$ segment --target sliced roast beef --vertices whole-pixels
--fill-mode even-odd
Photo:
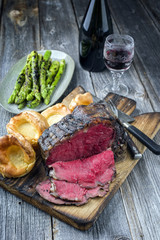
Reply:
[[[57,198],[50,194],[51,182],[50,180],[46,180],[46,181],[40,183],[36,186],[36,190],[42,198],[52,203],[60,205],[73,205],[71,204],[79,206],[85,204],[88,200],[89,199],[85,198],[85,201],[80,201],[80,202],[63,200],[59,198]]]
[[[36,190],[39,194],[41,197],[50,202],[61,205],[66,203],[65,202],[65,201],[62,200],[58,198],[56,198],[52,195],[50,194],[51,182],[49,179],[40,183],[36,186]]]
[[[52,125],[49,129],[45,130],[39,139],[39,144],[43,158],[46,160],[46,164],[50,165],[55,162],[60,161],[71,161],[73,160],[87,158],[91,156],[102,152],[111,147],[114,152],[115,156],[122,155],[124,149],[123,147],[125,142],[124,135],[124,129],[117,119],[113,116],[105,103],[98,103],[96,104],[91,104],[87,106],[80,106],[76,107],[72,114],[65,116],[61,121],[57,123]]]
[[[97,187],[93,189],[89,189],[81,188],[78,184],[68,183],[64,181],[57,181],[53,180],[52,184],[49,179],[47,180],[42,182],[37,185],[36,190],[42,198],[52,203],[60,205],[78,205],[76,206],[82,205],[88,202],[90,198],[99,197],[97,196],[102,197],[108,192],[108,185],[110,184],[106,184],[103,188],[101,187]],[[73,189],[77,191],[73,192]],[[53,189],[53,185],[54,183],[54,187]],[[75,185],[77,186],[72,186]]]
[[[86,189],[79,186],[79,184],[69,183],[68,183],[65,181],[52,180],[51,182],[51,186],[50,193],[55,197],[59,197],[66,200],[75,201],[85,201],[85,196],[87,191]]]
[[[110,149],[99,154],[90,157],[86,159],[69,161],[67,162],[57,162],[51,165],[50,175],[52,180],[45,181],[39,184],[36,188],[37,192],[44,198],[49,201],[58,204],[70,204],[81,205],[87,202],[91,198],[98,197],[96,196],[102,197],[108,192],[109,188],[109,184],[113,179],[115,175],[115,169],[114,154]],[[58,180],[53,179],[57,178]]]
[[[89,189],[80,187],[79,184],[71,183],[65,182],[67,181],[52,180],[51,183],[50,194],[54,196],[55,197],[61,198],[61,199],[74,202],[86,202],[89,198],[93,198],[99,196],[101,197],[105,195],[108,190],[108,184],[105,185],[104,188],[100,187],[100,186],[93,189]]]
[[[112,181],[114,177],[115,173],[115,168],[114,155],[112,151],[111,150],[107,150],[103,152],[81,160],[76,160],[65,162],[57,162],[49,166],[52,170],[50,170],[50,176],[55,179],[69,181],[67,182],[73,183],[77,183],[82,187],[90,188],[94,188],[99,185],[103,186],[108,182]]]
[[[97,104],[91,104],[88,106],[79,106],[74,110],[72,114],[66,116],[59,122],[51,126],[49,129],[45,130],[39,139],[39,144],[43,158],[46,160],[46,164],[50,169],[50,174],[51,180],[44,181],[37,186],[36,190],[43,198],[53,203],[71,205],[69,204],[81,205],[87,202],[91,198],[99,196],[104,196],[108,191],[110,182],[112,181],[115,176],[115,166],[114,159],[120,156],[123,157],[126,146],[126,142],[124,129],[117,119],[113,116],[105,103],[102,102]]]
[[[88,189],[87,194],[86,192],[86,197],[87,199],[97,197],[102,197],[106,195],[106,194],[109,190],[109,183],[108,183],[103,186],[104,187],[99,186],[95,188],[91,189]]]

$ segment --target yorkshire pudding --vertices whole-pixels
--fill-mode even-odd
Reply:
[[[25,111],[17,115],[10,119],[10,121],[7,125],[6,127],[9,134],[12,134],[19,133],[29,141],[33,147],[35,147],[37,146],[39,137],[40,137],[44,130],[48,128],[49,126],[47,121],[44,116],[43,117],[40,113],[30,110],[32,111]]]
[[[41,113],[47,120],[50,127],[53,124],[57,123],[59,121],[65,116],[68,114],[72,113],[71,112],[66,106],[61,103],[59,103],[53,106],[48,108]]]
[[[7,135],[0,137],[0,173],[5,177],[6,177],[12,178],[21,177],[25,175],[32,170],[36,160],[36,155],[34,150],[30,143],[20,134],[16,134],[14,135]]]
[[[93,99],[91,94],[88,92],[87,92],[83,94],[79,94],[74,98],[73,98],[69,105],[69,108],[71,111],[72,112],[76,106],[81,105],[88,105],[92,103],[93,103]]]

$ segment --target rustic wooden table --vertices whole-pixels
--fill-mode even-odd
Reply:
[[[128,239],[138,240],[142,239],[149,240],[160,240],[160,216],[159,212],[160,208],[160,157],[155,155],[148,150],[146,150],[142,158],[133,170],[117,193],[114,196],[92,228],[84,232],[76,229],[56,219],[0,188],[0,240],[8,240],[12,239],[17,240],[39,240],[43,239],[48,240],[83,240],[113,240]],[[1,17],[0,20],[0,51],[1,55],[0,62],[0,80],[2,80],[12,65],[16,63],[19,59],[33,50],[48,49],[55,49],[66,52],[74,59],[76,67],[72,80],[67,90],[63,96],[65,96],[78,85],[82,86],[88,91],[101,97],[101,91],[107,81],[112,79],[110,73],[106,70],[100,73],[91,73],[83,70],[79,64],[78,53],[78,29],[88,2],[88,0],[54,0],[38,1],[30,0],[4,1],[0,0]],[[160,111],[160,73],[159,69],[160,57],[160,1],[152,0],[115,0],[109,2],[114,28],[114,32],[129,34],[135,39],[135,54],[134,61],[129,71],[124,74],[123,81],[132,89],[136,89],[140,94],[136,97],[132,92],[127,95],[137,101],[137,107],[135,114]],[[0,107],[0,136],[7,134],[5,126],[13,115]],[[155,142],[160,143],[160,132],[155,137]]]

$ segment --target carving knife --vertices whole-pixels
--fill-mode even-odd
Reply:
[[[133,159],[139,159],[143,156],[142,155],[139,151],[136,145],[131,138],[127,132],[125,132],[126,142],[127,140],[127,146]],[[113,110],[110,105],[109,103],[104,100],[102,100],[97,97],[93,95],[92,96],[95,103],[96,101],[96,103],[101,101],[108,105],[109,109],[110,109],[112,114],[114,115],[119,119],[120,119],[118,115],[118,109],[116,109],[116,111],[113,111]],[[129,122],[133,122],[134,120],[135,119],[130,116],[126,114],[125,115],[125,121]]]
[[[159,145],[156,143],[145,134],[137,128],[129,123],[130,122],[132,121],[128,121],[130,120],[128,119],[132,117],[128,115],[121,111],[117,109],[118,113],[118,118],[125,128],[135,137],[144,145],[151,151],[155,154],[158,155],[160,155],[160,145]]]

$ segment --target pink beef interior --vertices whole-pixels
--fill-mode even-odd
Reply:
[[[50,177],[60,180],[64,180],[68,182],[74,183],[78,183],[81,187],[94,188],[99,185],[104,186],[105,184],[113,179],[115,172],[114,154],[111,150],[107,150],[103,152],[81,160],[80,159],[71,161],[63,162],[57,162],[49,166],[51,168],[50,173]]]
[[[46,162],[47,165],[50,165],[55,162],[60,161],[70,161],[78,159],[86,158],[99,153],[105,150],[110,147],[114,139],[114,129],[109,125],[104,125],[101,123],[93,126],[88,129],[84,129],[75,133],[73,137],[56,146],[50,150],[50,153],[48,158]]]
[[[56,198],[52,195],[50,193],[51,184],[50,180],[45,180],[47,181],[44,181],[40,183],[36,186],[36,190],[42,198],[46,199],[47,201],[57,204],[61,204],[59,205],[66,203],[63,200]]]
[[[85,197],[87,190],[85,188],[81,188],[78,184],[68,183],[65,181],[63,181],[53,180],[51,186],[52,184],[52,188],[50,190],[53,195],[53,196],[62,198],[63,199],[73,201],[85,201]]]
[[[103,188],[99,186],[95,188],[91,189],[87,189],[83,188],[80,189],[80,186],[76,184],[64,182],[65,181],[52,181],[52,182],[57,183],[56,186],[55,192],[53,194],[53,188],[50,186],[52,185],[51,181],[49,179],[40,183],[36,186],[36,190],[39,194],[41,197],[50,202],[60,205],[64,204],[69,205],[73,204],[76,205],[82,205],[86,203],[91,198],[98,197],[96,196],[103,197],[108,191],[109,184],[106,184]],[[73,189],[76,189],[76,192],[73,193]],[[57,197],[54,196],[56,193]],[[70,186],[70,187],[68,186],[69,184]],[[76,185],[78,186],[73,186]],[[78,192],[77,190],[78,187]]]
[[[89,198],[93,198],[99,196],[104,196],[108,191],[108,185],[110,184],[106,184],[103,188],[99,186],[93,189],[89,189],[80,187],[79,184],[71,183],[69,183],[65,181],[53,180],[52,178],[51,184],[52,186],[50,190],[50,194],[58,198],[65,200],[79,202],[86,202]]]

